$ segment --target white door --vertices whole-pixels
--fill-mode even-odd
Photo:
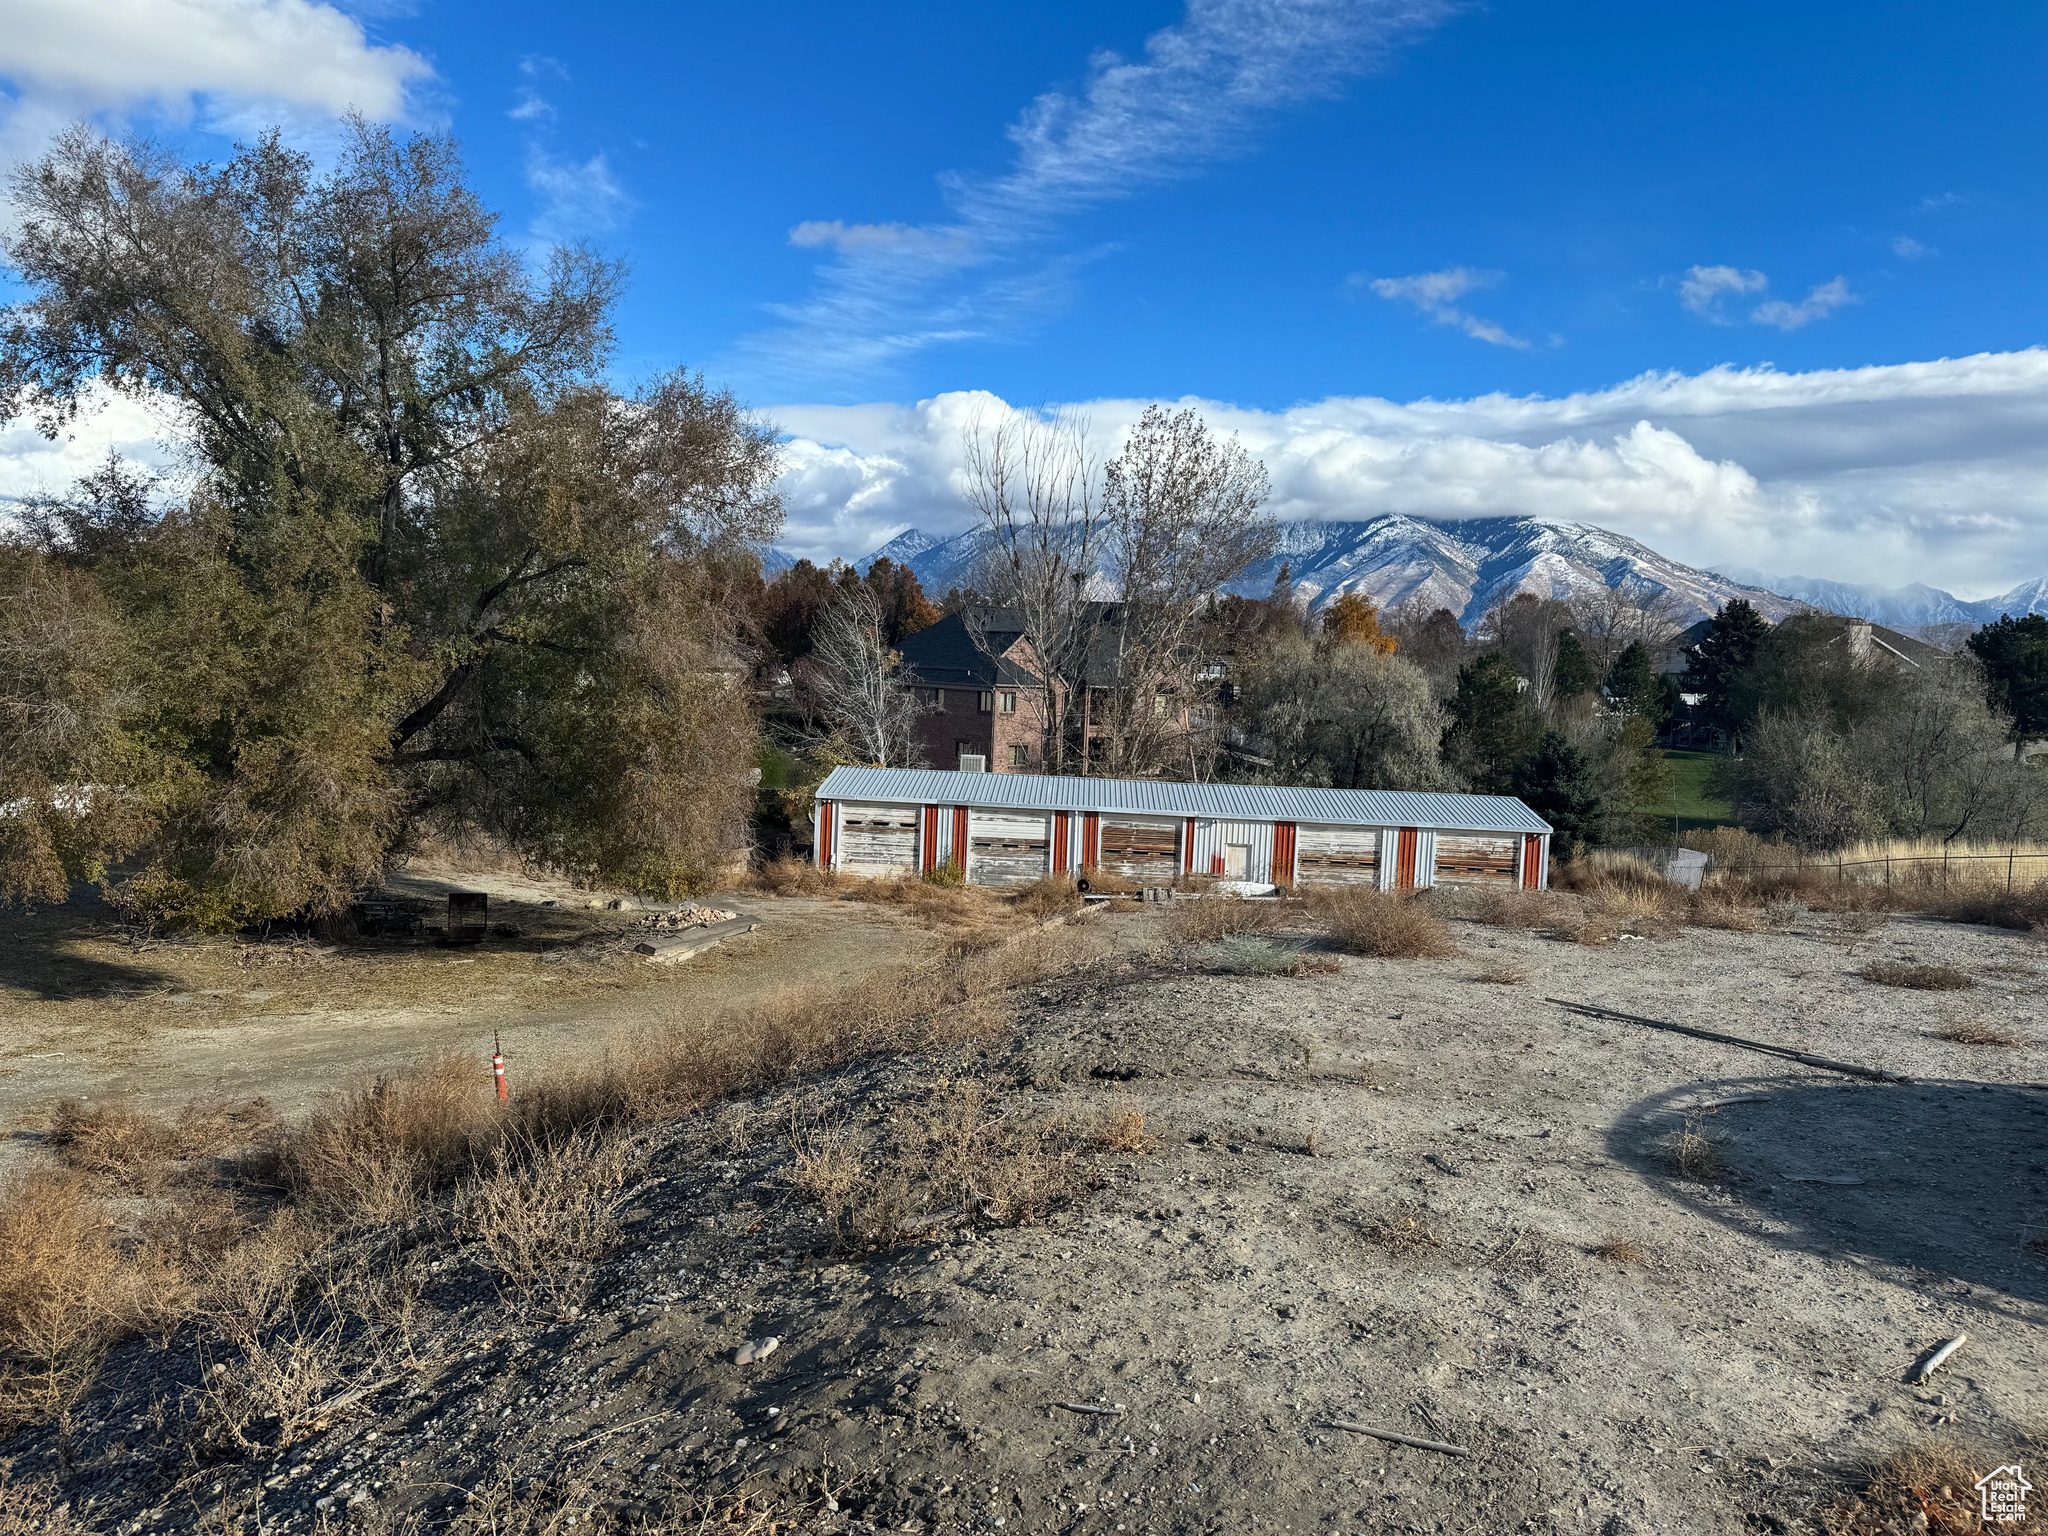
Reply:
[[[1223,851],[1225,879],[1239,881],[1247,880],[1251,849],[1248,844],[1230,843],[1225,845]]]

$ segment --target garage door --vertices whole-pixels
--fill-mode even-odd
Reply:
[[[1027,884],[1040,878],[1049,869],[1050,823],[1046,814],[1017,815],[971,811],[969,826],[971,853],[968,873],[972,884],[990,886]]]
[[[844,806],[838,867],[845,872],[869,876],[890,876],[916,872],[918,808],[851,804]]]
[[[1103,816],[1101,824],[1100,869],[1148,885],[1171,885],[1182,874],[1180,841],[1183,826],[1179,819],[1157,818]]]
[[[1436,836],[1435,880],[1439,883],[1462,883],[1493,881],[1513,883],[1516,875],[1517,838],[1512,835],[1439,832]]]
[[[1299,884],[1378,884],[1380,832],[1376,829],[1315,827],[1301,826],[1297,834]]]

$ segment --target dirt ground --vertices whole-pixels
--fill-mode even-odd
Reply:
[[[1124,956],[1025,995],[1015,1035],[940,1059],[875,1061],[673,1130],[625,1210],[628,1239],[577,1298],[508,1300],[457,1250],[440,1255],[405,1357],[336,1412],[326,1433],[274,1460],[195,1467],[146,1407],[168,1380],[197,1384],[205,1362],[130,1345],[74,1419],[64,1450],[108,1529],[189,1529],[233,1506],[280,1530],[451,1522],[512,1531],[536,1504],[608,1530],[673,1502],[740,1492],[802,1513],[802,1529],[927,1532],[1557,1532],[1580,1536],[1813,1530],[1870,1460],[1930,1438],[2032,1469],[2048,1441],[2048,1093],[2018,1085],[2045,1077],[2044,945],[2012,934],[1922,920],[1797,917],[1784,932],[1706,932],[1595,948],[1460,922],[1454,959],[1343,962],[1329,975],[1207,975],[1204,955],[1159,950],[1157,917],[1124,917]],[[1139,1107],[1159,1146],[1100,1160],[1099,1186],[1041,1225],[949,1229],[871,1257],[837,1250],[818,1206],[796,1185],[792,1126],[878,1126],[963,1075],[996,1085],[998,1113],[1017,1121]],[[1567,1015],[1544,998],[1574,999],[1765,1039],[1913,1076],[1912,1086],[1874,1084],[1713,1043]],[[1943,994],[1879,987],[1854,973],[1877,958],[1957,965],[1976,989]],[[1935,1032],[1958,1021],[1993,1022],[2032,1048],[1954,1045]],[[1353,1421],[1469,1448],[1458,1458],[1330,1428]],[[1907,1378],[1929,1347],[1965,1331],[1970,1342],[1924,1387]],[[15,1448],[33,1469],[58,1454],[47,1433]],[[781,1342],[764,1361],[736,1365],[735,1349],[768,1335]],[[1675,1170],[1676,1139],[1691,1130],[1694,1178]]]
[[[837,902],[725,894],[704,903],[758,918],[759,927],[677,965],[650,965],[631,952],[642,910],[611,908],[615,898],[536,878],[425,865],[388,882],[390,893],[444,905],[449,889],[486,890],[493,924],[518,930],[469,949],[440,948],[432,939],[331,943],[302,938],[174,940],[140,938],[87,895],[62,908],[0,917],[0,1173],[33,1153],[51,1106],[67,1096],[169,1113],[195,1100],[265,1098],[287,1121],[301,1118],[330,1091],[448,1051],[472,1054],[485,1071],[495,1035],[502,1039],[512,1081],[678,1009],[713,1007],[783,985],[853,977],[922,952],[933,936],[893,910]]]

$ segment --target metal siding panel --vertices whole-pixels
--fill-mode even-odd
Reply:
[[[840,768],[835,769],[820,788],[821,797],[876,802],[968,804],[988,808],[1075,810],[1367,826],[1403,825],[1422,829],[1548,833],[1550,827],[1517,798],[1427,792],[1343,790],[1314,787],[1177,783],[1169,781],[1074,778],[1033,774],[964,774],[943,770]]]
[[[1414,883],[1417,889],[1427,889],[1435,883],[1435,851],[1437,834],[1434,830],[1418,829],[1416,836],[1416,849],[1414,869]]]
[[[1517,875],[1520,838],[1510,834],[1447,833],[1437,833],[1434,865],[1438,883],[1514,883]]]
[[[1148,885],[1172,885],[1183,872],[1182,823],[1176,819],[1127,816],[1104,816],[1101,821],[1098,866],[1105,871]]]
[[[1296,884],[1297,826],[1290,822],[1277,822],[1273,824],[1272,883],[1292,889]]]
[[[837,838],[838,867],[851,873],[882,876],[904,874],[916,869],[919,814],[914,808],[851,804],[840,807]]]
[[[1050,822],[1046,814],[1027,815],[1005,812],[971,812],[969,821],[972,879],[976,885],[997,886],[1028,884],[1046,873],[1050,839]]]
[[[1383,857],[1384,833],[1377,828],[1299,826],[1293,834],[1296,881],[1304,885],[1360,884],[1384,885],[1383,870],[1390,862]]]

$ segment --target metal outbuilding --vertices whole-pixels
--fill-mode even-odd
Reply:
[[[867,876],[915,875],[957,862],[969,884],[997,886],[1028,883],[1048,873],[1100,870],[1146,885],[1167,885],[1196,874],[1263,887],[1352,883],[1413,890],[1443,883],[1497,883],[1539,890],[1547,884],[1550,826],[1519,799],[1500,796],[958,772],[941,770],[840,767],[817,790],[815,857],[821,867]]]

